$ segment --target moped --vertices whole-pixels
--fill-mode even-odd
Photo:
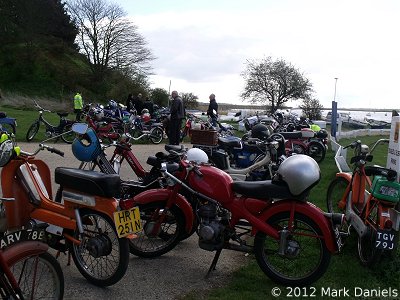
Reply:
[[[0,127],[1,131],[4,131],[8,133],[12,133],[15,134],[16,132],[17,123],[16,118],[8,117],[7,116],[5,112],[0,112]]]
[[[48,137],[60,137],[66,143],[72,143],[74,136],[73,132],[71,131],[72,125],[75,121],[70,120],[66,119],[69,113],[63,112],[64,113],[57,112],[58,117],[59,115],[60,120],[58,125],[53,125],[43,117],[43,112],[47,112],[51,113],[51,111],[43,108],[34,100],[35,106],[39,110],[39,115],[38,119],[33,122],[29,128],[26,134],[26,141],[31,142],[38,132],[41,124],[45,125],[46,135]]]
[[[17,155],[13,155],[9,163],[2,168],[1,175],[1,184],[4,198],[15,198],[15,202],[5,202],[8,229],[17,229],[43,223],[51,224],[46,229],[48,236],[47,243],[53,248],[62,252],[69,251],[80,273],[90,282],[96,285],[105,286],[114,284],[120,280],[126,272],[129,261],[129,248],[127,236],[131,238],[135,228],[135,218],[134,211],[129,212],[119,211],[117,196],[120,190],[120,179],[118,174],[105,174],[92,171],[61,167],[55,169],[55,182],[62,186],[62,204],[52,201],[52,191],[50,171],[46,163],[35,157],[40,151],[45,150],[63,156],[63,152],[42,142],[34,153],[29,153],[22,150]],[[87,124],[73,124],[74,132],[83,132],[87,131]]]
[[[164,165],[162,169],[168,185],[163,189],[156,189],[145,191],[131,199],[122,200],[120,205],[126,209],[136,205],[140,206],[143,232],[138,232],[137,247],[145,247],[147,252],[158,251],[158,240],[168,233],[163,230],[162,224],[171,224],[170,210],[178,210],[180,218],[198,218],[199,246],[203,249],[217,252],[207,274],[215,268],[222,249],[228,249],[254,253],[258,264],[265,274],[277,283],[295,286],[309,285],[322,276],[328,267],[331,255],[341,249],[341,236],[338,228],[342,223],[344,218],[343,214],[327,214],[308,201],[309,191],[320,181],[320,173],[318,165],[313,159],[304,155],[292,156],[282,162],[274,180],[258,181],[235,181],[225,172],[207,164],[207,155],[200,149],[192,148],[175,168]],[[189,205],[184,196],[179,193],[182,188],[186,189],[197,199],[196,214],[192,216],[192,210],[184,209]],[[183,222],[178,219],[174,226],[183,226],[177,230],[190,230],[191,223]],[[247,239],[255,236],[253,245]]]

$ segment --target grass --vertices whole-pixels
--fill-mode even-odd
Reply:
[[[350,289],[350,296],[345,299],[356,299],[353,292],[356,286],[367,290],[376,289],[396,289],[400,296],[400,252],[398,248],[395,257],[385,259],[374,269],[364,267],[359,263],[357,253],[357,243],[356,234],[352,233],[341,253],[333,255],[328,270],[320,280],[314,284],[316,298],[321,299],[321,288],[345,288]],[[195,291],[181,298],[187,300],[196,299],[271,299],[271,290],[279,285],[272,282],[259,268],[253,259],[250,264],[235,272],[232,280],[223,287],[204,292]],[[337,171],[334,159],[334,152],[329,150],[324,161],[320,165],[322,177],[320,183],[312,190],[309,200],[322,209],[326,210],[325,200],[327,187]],[[38,117],[38,112],[32,109],[20,110],[5,106],[0,106],[0,111],[5,111],[9,117],[16,117],[18,124],[16,135],[16,141],[25,141],[26,132],[31,123]],[[373,163],[385,166],[387,157],[387,146],[380,146],[375,150]],[[45,117],[53,124],[57,124],[59,119],[55,113],[45,113]],[[371,144],[380,137],[361,137],[362,143]],[[286,295],[289,290],[285,287],[279,286],[283,295],[275,299],[287,299]],[[43,126],[34,141],[40,141],[45,138]],[[346,145],[353,141],[341,139],[340,144]],[[302,291],[312,292],[312,287]],[[352,156],[349,151],[348,157]],[[369,297],[375,299],[380,297]]]

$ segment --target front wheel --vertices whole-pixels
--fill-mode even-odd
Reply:
[[[283,254],[279,253],[280,247],[280,242],[268,236],[264,233],[260,232],[256,234],[254,245],[254,251],[258,264],[264,273],[274,281],[280,284],[292,286],[301,286],[310,285],[321,277],[327,270],[331,256],[323,240],[321,228],[311,219],[307,216],[296,212],[293,219],[293,229],[288,229],[290,216],[289,212],[283,212],[271,217],[267,222],[279,231],[284,230],[289,230]]]
[[[162,139],[163,139],[163,135],[164,133],[162,129],[158,127],[157,127],[150,129],[150,133],[149,137],[151,141],[153,144],[157,144],[161,143]]]
[[[168,252],[174,248],[182,238],[184,236],[185,228],[185,222],[182,214],[178,207],[174,206],[168,211],[165,210],[165,203],[161,202],[157,202],[139,205],[140,215],[143,231],[136,233],[138,237],[129,241],[130,247],[130,252],[135,255],[142,257],[149,258],[157,257]]]
[[[79,240],[81,244],[71,244],[71,251],[73,259],[80,273],[90,282],[98,286],[109,286],[118,282],[125,275],[129,261],[129,246],[128,239],[124,238],[118,238],[114,224],[110,217],[96,212],[87,212],[81,214],[84,233],[80,234],[76,228],[74,234],[74,238]]]
[[[72,144],[76,136],[76,134],[72,131],[72,127],[73,123],[66,124],[63,130],[63,135],[62,133],[61,138],[65,143],[69,144]]]
[[[35,137],[39,130],[40,123],[37,121],[33,123],[29,128],[26,135],[26,139],[28,142],[32,141],[34,137]]]
[[[309,155],[311,157],[318,163],[322,162],[324,159],[326,154],[326,150],[325,146],[319,143],[310,143],[307,150],[307,155]]]
[[[46,252],[39,255],[22,259],[9,267],[21,289],[24,299],[63,299],[64,289],[64,278],[62,270],[57,260],[53,256]]]

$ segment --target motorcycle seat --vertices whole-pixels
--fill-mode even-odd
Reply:
[[[182,152],[184,149],[184,145],[174,145],[166,144],[164,147],[167,152],[173,151],[178,152]]]
[[[218,137],[218,144],[223,147],[227,147],[232,148],[230,147],[240,148],[242,147],[241,143],[241,139],[237,137]]]
[[[303,137],[302,132],[300,131],[296,131],[298,132],[278,132],[286,139],[299,139]]]
[[[61,117],[65,117],[68,116],[69,113],[67,112],[57,112],[57,115]]]
[[[397,172],[395,170],[389,169],[376,165],[372,166],[365,166],[365,172],[367,176],[374,176],[378,175],[383,176],[387,178],[387,180],[391,181],[395,180],[397,176]]]
[[[232,190],[235,192],[244,196],[259,199],[263,199],[267,200],[274,199],[284,199],[289,198],[291,199],[296,198],[302,199],[304,195],[294,197],[290,192],[287,184],[282,181],[264,180],[266,181],[234,181],[232,184]]]
[[[88,194],[100,196],[109,198],[118,196],[120,191],[120,185],[121,183],[119,174],[106,174],[94,171],[63,167],[57,167],[55,170],[55,182],[64,188],[66,188],[82,192]]]

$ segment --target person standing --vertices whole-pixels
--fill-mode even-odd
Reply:
[[[77,92],[74,97],[74,112],[76,115],[76,121],[80,121],[81,120],[81,116],[83,107],[83,100],[81,94],[78,92]]]
[[[217,126],[218,112],[218,105],[215,98],[215,94],[211,94],[209,97],[210,102],[209,105],[207,112],[207,115],[211,118],[212,126],[215,127]]]
[[[133,107],[133,101],[134,99],[132,94],[130,93],[127,98],[126,103],[126,107],[127,107],[126,109],[129,113],[130,111]]]
[[[142,111],[143,108],[142,95],[140,92],[135,99],[133,101],[133,107],[136,111],[137,114],[140,115]]]
[[[182,120],[184,117],[184,111],[183,102],[177,91],[172,91],[171,96],[173,99],[171,103],[170,109],[169,132],[169,144],[174,145],[179,145],[180,137],[180,132],[181,128]]]

